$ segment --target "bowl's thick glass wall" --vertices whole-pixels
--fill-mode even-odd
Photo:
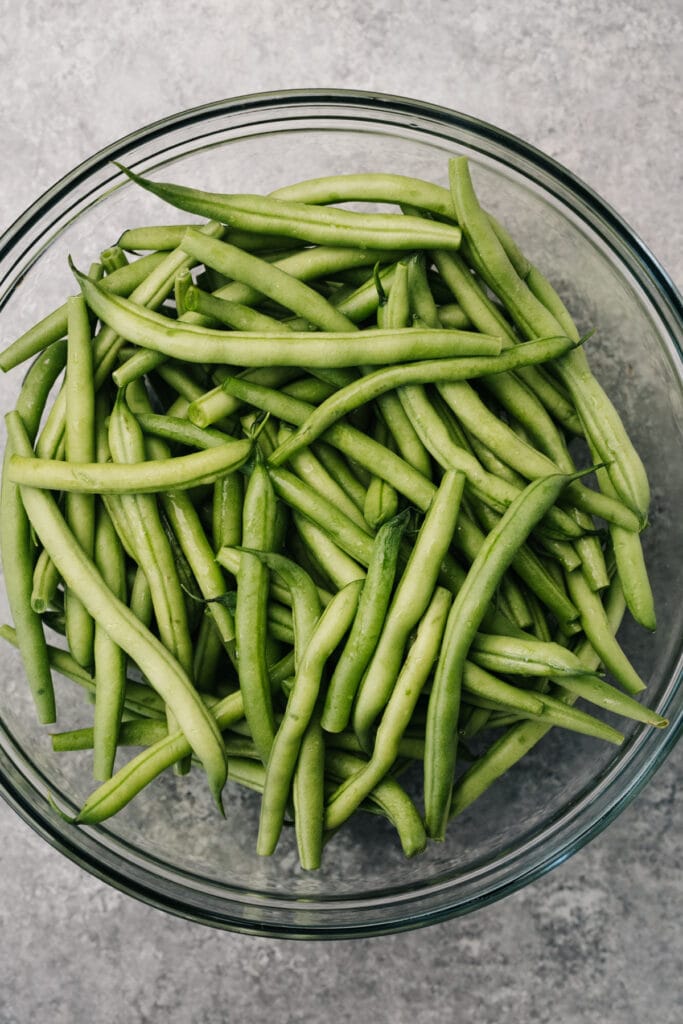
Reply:
[[[187,219],[122,179],[112,159],[154,176],[216,190],[262,192],[297,179],[331,173],[392,170],[447,184],[447,158],[456,152],[469,154],[476,183],[489,207],[501,217],[533,261],[552,278],[582,326],[599,328],[589,350],[591,362],[624,416],[650,473],[653,491],[652,524],[645,537],[660,626],[655,639],[626,623],[620,637],[649,683],[648,702],[670,713],[673,727],[665,734],[634,728],[620,751],[577,736],[552,735],[454,825],[447,842],[432,847],[425,856],[406,862],[385,825],[373,819],[335,838],[322,870],[312,875],[299,871],[293,839],[286,834],[275,858],[258,860],[254,853],[257,799],[229,788],[227,823],[216,817],[201,777],[159,779],[120,815],[100,828],[77,830],[58,819],[45,800],[48,791],[67,807],[76,807],[92,788],[88,755],[52,755],[47,735],[35,725],[17,656],[3,648],[4,697],[0,711],[0,769],[6,797],[49,841],[102,878],[161,907],[213,924],[270,934],[341,935],[396,930],[468,910],[519,887],[573,851],[613,817],[657,767],[672,744],[681,719],[680,657],[682,628],[683,480],[678,459],[683,439],[680,300],[660,267],[616,215],[563,169],[505,133],[457,114],[387,97],[287,94],[220,103],[169,119],[124,140],[85,163],[39,200],[0,240],[0,342],[3,346],[74,291],[66,256],[84,268],[129,225]],[[69,728],[90,719],[84,700],[65,682],[58,692]],[[22,374],[19,369],[0,381],[2,410],[10,408]]]

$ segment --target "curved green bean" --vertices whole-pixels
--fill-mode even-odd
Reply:
[[[319,437],[332,425],[350,412],[392,390],[410,385],[472,379],[489,374],[497,374],[520,366],[548,360],[566,352],[572,343],[562,337],[528,343],[493,356],[447,358],[386,367],[368,374],[335,393],[317,408],[290,439],[278,448],[270,460],[279,465],[298,449],[307,445]],[[224,382],[224,388],[230,387]]]

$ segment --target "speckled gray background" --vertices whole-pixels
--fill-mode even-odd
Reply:
[[[674,0],[576,0],[572,3],[440,0],[405,5],[387,0],[339,0],[335,4],[303,2],[118,0],[110,4],[72,0],[0,0],[0,225],[4,227],[58,177],[95,150],[138,127],[178,110],[222,97],[282,88],[331,87],[384,91],[454,107],[518,134],[566,164],[621,212],[680,284],[683,279],[681,232],[681,5]],[[51,850],[5,807],[0,805],[0,1024],[111,1022],[319,1022],[401,1024],[529,1022],[563,1024],[678,1024],[682,1020],[681,831],[678,777],[683,760],[680,747],[638,800],[603,834],[570,861],[519,894],[465,919],[398,936],[324,944],[265,940],[221,933],[172,918],[110,890]]]

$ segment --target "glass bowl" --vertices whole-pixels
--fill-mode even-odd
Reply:
[[[453,824],[447,839],[413,860],[405,859],[389,827],[371,815],[336,836],[319,873],[300,870],[290,829],[271,859],[254,854],[259,798],[228,786],[226,822],[215,813],[201,772],[182,779],[166,772],[119,814],[99,827],[79,828],[65,823],[50,807],[48,792],[65,810],[76,810],[92,788],[89,754],[53,755],[47,729],[37,726],[17,653],[3,645],[3,697],[0,707],[0,786],[6,800],[46,840],[91,873],[127,893],[170,912],[211,925],[264,935],[298,937],[348,937],[408,929],[472,911],[524,886],[582,847],[626,806],[671,751],[683,720],[683,688],[680,684],[683,626],[683,475],[680,468],[683,432],[681,299],[659,263],[612,209],[564,168],[510,134],[461,114],[416,102],[373,94],[293,92],[250,96],[203,106],[146,127],[92,157],[68,174],[21,216],[0,241],[0,342],[5,345],[75,290],[66,257],[85,267],[128,226],[170,219],[155,199],[125,180],[111,162],[115,159],[143,173],[219,191],[265,192],[298,179],[331,173],[390,170],[447,184],[447,159],[456,152],[469,155],[479,193],[564,296],[582,328],[600,328],[588,351],[591,363],[622,414],[647,467],[653,491],[651,526],[644,540],[660,625],[653,637],[626,620],[619,638],[648,684],[647,702],[671,720],[667,731],[626,726],[626,740],[620,748],[556,730]],[[89,721],[88,711],[70,683],[58,683],[58,700],[69,728]],[[3,412],[12,406],[22,372],[18,369],[1,380]]]

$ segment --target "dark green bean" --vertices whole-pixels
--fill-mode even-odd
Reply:
[[[358,686],[375,650],[390,600],[397,566],[401,540],[408,522],[409,514],[405,511],[379,528],[375,538],[367,575],[360,598],[357,612],[347,641],[338,659],[327,689],[322,715],[322,725],[327,732],[337,733],[345,729],[349,721],[351,710]]]

